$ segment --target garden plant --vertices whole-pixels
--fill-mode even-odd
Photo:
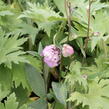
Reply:
[[[0,0],[0,109],[109,109],[109,1],[107,0]]]

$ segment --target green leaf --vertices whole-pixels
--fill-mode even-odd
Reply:
[[[39,53],[35,51],[27,51],[28,54],[34,57],[38,57],[36,58],[41,59],[41,57]],[[30,60],[30,62],[31,62],[31,61]]]
[[[54,106],[54,109],[65,109],[64,105],[63,105],[57,101],[56,102]]]
[[[57,22],[48,21],[50,22],[38,23],[39,29],[44,30],[50,38],[50,34],[53,27],[56,23]]]
[[[16,19],[18,15],[18,10],[12,9],[10,5],[7,5],[7,4],[2,1],[4,0],[0,0],[0,27],[2,27],[2,29],[6,32],[11,32],[9,31],[13,32],[16,28],[20,20],[18,19]]]
[[[59,29],[54,36],[53,39],[54,44],[59,45],[61,42],[62,44],[62,42],[65,37],[64,31],[66,24],[66,22],[62,22]]]
[[[100,36],[99,34],[98,37],[101,36],[102,36],[106,33],[109,33],[108,31],[109,27],[108,24],[109,26],[109,21],[108,17],[109,17],[108,13],[105,11],[99,11],[94,17],[96,18],[93,19],[92,17],[91,23],[91,27],[93,30],[91,31],[98,32],[99,32]]]
[[[14,83],[15,81],[15,85],[16,89],[21,83],[24,89],[25,88],[30,89],[28,83],[26,76],[26,72],[24,66],[25,66],[24,63],[19,63],[21,64],[13,64],[12,68],[13,78]]]
[[[72,93],[69,99],[67,100],[69,101],[73,101],[71,102],[77,101],[76,104],[77,105],[81,104],[81,102],[83,107],[87,105],[89,106],[89,109],[107,109],[108,106],[109,108],[109,97],[108,99],[109,95],[108,93],[109,89],[109,80],[103,80],[103,82],[102,80],[99,84],[98,81],[94,81],[90,83],[89,84],[89,89],[88,93],[83,94],[85,93],[76,92]]]
[[[76,83],[78,82],[80,86],[81,84],[86,90],[87,86],[87,74],[82,72],[81,69],[82,68],[81,63],[77,61],[78,62],[72,62],[69,69],[70,69],[70,73],[66,75],[68,76],[64,77],[67,79],[65,81],[71,86],[69,87],[73,87],[75,84]]]
[[[31,65],[36,68],[39,72],[42,72],[42,60],[38,59],[36,55],[37,55],[36,51],[34,56],[31,55],[27,55],[25,56]],[[36,56],[36,57],[35,58],[35,56]]]
[[[22,23],[18,25],[18,30],[17,28],[15,32],[17,33],[26,34],[27,34],[31,37],[32,41],[32,45],[33,44],[35,43],[35,39],[39,31],[38,28],[33,27],[31,24],[27,24],[22,22]]]
[[[14,93],[12,93],[7,99],[7,101],[5,101],[5,105],[2,103],[0,103],[0,109],[30,109],[32,108],[28,108],[27,105],[24,105],[20,107],[18,107],[18,102],[16,102],[16,97]]]
[[[107,24],[105,23],[109,21],[108,20],[106,16],[104,15],[107,14],[106,9],[108,9],[109,5],[105,3],[101,3],[100,0],[97,0],[93,2],[91,6],[91,14],[92,16],[93,14],[94,18],[91,16],[91,22],[90,31],[100,32],[108,30],[107,29],[108,22]],[[78,0],[71,0],[73,11],[74,9],[73,14],[73,19],[77,20],[75,21],[81,24],[82,26],[83,24],[85,28],[87,28],[87,24],[88,18],[87,14],[88,4],[89,1],[87,0],[80,0],[82,1]],[[77,31],[75,32],[79,33],[78,31],[79,31],[83,33],[85,33],[85,30],[84,32],[81,30],[84,30],[84,28],[79,28],[78,30],[78,24],[76,24]],[[93,19],[94,19],[94,23],[93,24]],[[102,26],[102,25],[106,25],[107,26]],[[99,18],[96,17],[99,16]],[[105,11],[102,10],[104,9]],[[99,29],[102,28],[101,30]],[[100,31],[95,31],[98,30]],[[75,8],[76,7],[78,8]],[[95,25],[97,26],[94,26]]]
[[[24,89],[21,83],[17,88],[13,88],[12,91],[16,94],[16,98],[19,103],[19,107],[20,106],[27,103],[29,100],[29,95],[30,93],[26,88]]]
[[[0,16],[11,15],[13,15],[13,13],[7,10],[8,11],[0,11]]]
[[[17,109],[18,105],[17,101],[16,103],[16,98],[14,93],[10,95],[5,103],[5,108],[8,109]]]
[[[46,95],[45,87],[44,80],[41,75],[41,73],[36,70],[38,69],[36,69],[32,66],[28,64],[25,65],[25,66],[27,74],[27,78],[30,85],[34,93],[35,91],[36,95],[40,96],[41,97],[45,97]]]
[[[9,68],[5,67],[2,65],[0,65],[0,84],[2,85],[3,91],[7,90],[7,91],[11,89],[12,83],[12,72]],[[7,85],[7,83],[8,83],[8,84]]]
[[[1,36],[0,39],[0,64],[3,64],[4,63],[7,67],[12,68],[12,62],[16,64],[18,64],[20,62],[27,62],[27,61],[23,55],[26,53],[22,51],[22,47],[20,46],[28,39],[26,38],[22,38],[18,39],[18,36],[14,36],[10,37],[6,36],[7,37]]]
[[[91,13],[96,14],[96,12],[104,8],[108,8],[109,6],[109,5],[105,3],[101,3],[100,0],[96,0],[96,1],[92,3]]]
[[[10,92],[10,90],[6,89],[8,90],[3,90],[1,83],[0,86],[0,101],[7,96]]]
[[[38,22],[44,22],[42,23],[49,21],[50,18],[52,17],[57,18],[61,18],[61,17],[58,12],[57,14],[55,11],[54,12],[52,8],[45,4],[43,5],[38,4],[36,5],[35,3],[33,4],[29,2],[28,3],[29,9],[23,12],[24,13],[20,15],[19,18],[28,17],[26,18],[31,18],[37,21]]]
[[[92,37],[91,44],[91,51],[93,51],[98,43],[98,42],[100,39],[100,37]]]
[[[83,39],[79,38],[76,40],[76,42],[80,49],[84,57],[86,57],[86,54],[84,48]]]
[[[65,8],[65,0],[53,0],[60,11],[65,15],[66,15]]]
[[[50,7],[46,4],[42,5],[39,4],[35,5],[37,4],[28,3],[29,8],[20,15],[19,18],[30,18],[31,19],[38,24],[39,30],[43,30],[48,34],[46,35],[50,36],[51,31],[53,27],[58,21],[63,20],[63,18],[58,14],[60,13],[57,13]]]
[[[57,83],[53,82],[52,84],[53,90],[57,99],[58,99],[60,103],[61,103],[65,106],[66,106],[67,92],[67,90],[65,84]]]
[[[30,108],[31,107],[34,109],[47,109],[47,101],[43,99],[39,98],[41,99],[39,99],[36,101],[34,101],[34,102],[30,104]]]

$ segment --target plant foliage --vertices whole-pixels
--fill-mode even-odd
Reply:
[[[109,0],[0,0],[0,109],[108,109],[109,107],[109,54]],[[55,68],[50,68],[46,63],[45,56],[42,51],[46,46],[54,44],[60,51],[59,57],[60,59]],[[74,50],[74,54],[68,57],[64,57],[63,52],[63,45],[65,44],[70,45]],[[51,60],[49,51],[47,55]]]

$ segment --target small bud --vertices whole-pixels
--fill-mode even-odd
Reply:
[[[85,80],[89,77],[85,74],[82,75],[83,79],[85,79]]]
[[[74,50],[70,45],[66,44],[64,44],[62,48],[62,53],[64,57],[67,57],[72,55],[73,53],[74,55]]]
[[[100,32],[94,32],[94,36],[96,36],[100,35]]]

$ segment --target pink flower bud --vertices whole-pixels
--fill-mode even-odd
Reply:
[[[62,48],[62,53],[64,57],[67,57],[72,55],[73,53],[74,55],[74,50],[70,45],[66,44],[64,44]]]
[[[41,54],[41,56],[45,57],[44,58],[44,61],[48,66],[52,68],[58,66],[60,63],[61,56],[61,52],[59,48],[54,45],[48,45],[50,46],[46,46],[43,50]]]
[[[95,32],[93,33],[95,37],[96,36],[100,35],[100,32]]]

